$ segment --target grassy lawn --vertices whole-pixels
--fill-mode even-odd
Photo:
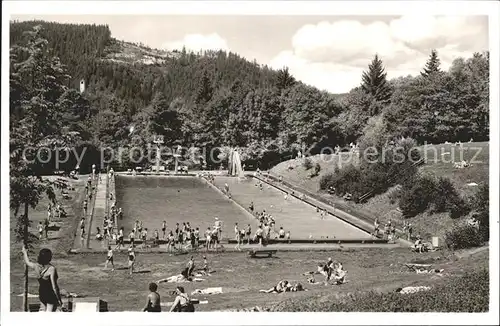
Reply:
[[[419,285],[437,285],[445,279],[463,274],[465,269],[487,267],[488,251],[469,257],[458,260],[446,252],[431,253],[424,256],[411,253],[406,249],[392,249],[368,249],[346,252],[278,252],[277,257],[269,259],[249,259],[244,253],[212,253],[207,256],[212,269],[217,271],[202,282],[183,283],[187,291],[209,287],[222,287],[223,293],[210,296],[198,295],[193,297],[208,300],[208,304],[196,306],[199,311],[207,311],[233,309],[257,306],[269,306],[289,298],[302,299],[324,296],[335,296],[360,291],[391,291],[399,287]],[[121,269],[126,263],[125,253],[116,253],[115,259],[118,269],[114,271],[102,271],[105,259],[105,254],[81,254],[55,258],[53,264],[58,267],[61,288],[72,292],[91,297],[100,297],[108,302],[110,311],[139,311],[143,305],[148,292],[147,283],[178,274],[189,257],[185,255],[181,256],[171,256],[167,254],[137,253],[137,273],[132,275]],[[349,283],[339,286],[309,285],[301,274],[310,270],[315,270],[317,263],[325,261],[329,257],[341,261],[348,272]],[[22,293],[23,275],[23,263],[20,255],[16,253],[11,256],[11,304],[13,310],[19,310],[23,299],[17,295]],[[283,279],[301,282],[310,291],[297,293],[289,293],[280,295],[259,293],[259,289],[268,289]],[[402,264],[414,261],[421,262],[432,262],[436,268],[444,268],[446,275],[442,277],[407,272]],[[158,290],[164,302],[173,301],[173,297],[168,294],[176,284],[162,283]],[[37,283],[34,275],[30,275],[30,293],[37,294]],[[201,264],[202,253],[194,254],[196,263]]]
[[[478,186],[468,186],[469,182],[480,184],[489,180],[489,145],[486,141],[481,143],[463,143],[463,149],[453,144],[443,144],[419,148],[427,163],[420,168],[422,173],[436,176],[436,177],[448,177],[463,196],[473,196]],[[317,161],[321,166],[320,175],[314,178],[309,178],[310,171],[306,171],[302,164],[302,160],[293,160],[281,163],[270,171],[276,174],[282,175],[284,179],[308,190],[314,192],[319,192],[319,181],[322,175],[333,172],[338,161],[338,157],[326,156],[322,158],[317,155],[310,158],[314,165]],[[323,196],[334,202],[339,202],[377,217],[383,221],[390,219],[402,223],[401,215],[397,210],[397,203],[391,204],[389,194],[393,189],[385,193],[377,196],[362,204],[355,204],[351,202],[346,202],[339,198],[324,194]],[[423,213],[409,220],[413,225],[415,231],[425,237],[436,236],[443,238],[444,234],[456,224],[464,219],[451,220],[448,213],[435,214]],[[463,159],[469,162],[473,160],[470,167],[463,169],[455,169],[453,162],[459,162]],[[347,153],[343,153],[342,161],[348,161]],[[290,165],[294,169],[289,169]]]

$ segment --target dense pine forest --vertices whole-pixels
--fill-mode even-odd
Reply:
[[[384,140],[411,136],[417,143],[454,141],[487,140],[489,136],[489,53],[476,53],[470,58],[457,58],[447,72],[440,68],[439,53],[432,51],[427,62],[422,62],[421,75],[387,80],[382,60],[374,53],[372,61],[360,79],[360,86],[341,96],[322,91],[296,80],[286,68],[276,71],[230,52],[214,51],[195,53],[182,49],[172,52],[151,49],[143,45],[127,43],[113,38],[107,25],[74,25],[32,21],[28,22],[11,22],[10,40],[11,44],[10,101],[11,135],[22,135],[27,126],[45,136],[77,135],[77,147],[95,155],[103,147],[111,148],[136,146],[147,148],[155,134],[164,135],[165,144],[211,148],[229,146],[240,147],[245,161],[251,164],[258,162],[264,168],[291,154],[299,147],[312,148],[312,155],[325,146],[342,146],[356,141],[384,123]],[[11,149],[26,141],[20,137],[11,141]],[[87,89],[80,95],[79,84],[83,78]],[[124,159],[118,164],[122,168],[130,167],[130,162]],[[96,158],[86,155],[90,161]]]

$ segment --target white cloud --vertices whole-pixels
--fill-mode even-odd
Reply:
[[[185,35],[183,39],[165,43],[162,47],[167,50],[181,50],[185,46],[187,50],[195,51],[196,52],[200,50],[229,50],[226,40],[216,33],[204,35],[200,34],[189,34]]]
[[[275,68],[280,68],[286,65],[295,77],[316,87],[338,93],[347,91],[360,84],[361,74],[371,61],[375,53],[379,54],[384,63],[389,78],[418,74],[427,59],[431,49],[437,49],[443,69],[447,69],[456,57],[469,57],[473,52],[488,50],[488,18],[476,16],[403,16],[388,23],[378,22],[363,24],[354,20],[343,20],[331,23],[321,22],[315,25],[306,25],[299,29],[292,38],[292,49],[281,52],[271,60],[270,65]]]

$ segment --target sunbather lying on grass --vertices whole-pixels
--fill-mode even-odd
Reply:
[[[278,283],[278,284],[272,288],[268,290],[261,290],[258,292],[267,293],[282,293],[286,292],[286,291],[289,286],[291,286],[287,280],[283,280],[279,282]]]
[[[158,284],[166,282],[169,283],[175,283],[194,282],[200,282],[205,280],[200,278],[194,277],[187,277],[187,278],[182,274],[178,274],[180,275],[176,275],[163,279],[162,279],[156,282]]]
[[[284,280],[279,282],[276,286],[268,290],[260,290],[260,292],[265,293],[278,293],[293,292],[306,291],[300,283],[297,283],[293,285],[287,281],[285,280]]]

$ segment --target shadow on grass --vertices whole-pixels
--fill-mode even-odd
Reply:
[[[61,227],[60,226],[52,225],[48,227],[48,231],[59,231]]]
[[[139,271],[134,271],[133,274],[142,274],[151,273],[151,270],[143,270]]]

